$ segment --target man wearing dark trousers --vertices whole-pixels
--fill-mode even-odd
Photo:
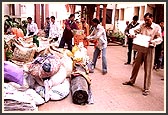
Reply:
[[[126,63],[124,64],[126,65],[131,63],[131,56],[132,52],[133,38],[132,40],[131,36],[128,35],[130,34],[129,31],[130,29],[134,28],[138,25],[140,24],[136,21],[138,21],[138,16],[134,16],[133,19],[133,21],[126,27],[125,32],[126,37],[127,35],[128,41],[128,53],[127,54],[128,58]],[[136,52],[137,51],[134,51],[134,57],[133,57],[135,60]]]
[[[72,50],[72,41],[73,35],[72,30],[74,29],[78,29],[77,25],[74,19],[75,19],[75,15],[73,14],[71,14],[69,18],[65,23],[65,27],[62,38],[59,45],[59,48],[64,48],[66,42],[68,46],[68,48],[71,52]]]

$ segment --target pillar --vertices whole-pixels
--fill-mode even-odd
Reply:
[[[45,4],[45,18],[48,17],[49,17],[49,5],[47,4]]]
[[[97,4],[96,7],[96,18],[100,20],[100,4]]]
[[[41,4],[41,29],[44,29],[44,4]]]
[[[106,10],[107,4],[103,4],[103,14],[102,27],[103,25],[106,30]]]
[[[85,17],[84,14],[84,5],[81,5],[81,18],[84,17]]]
[[[39,30],[41,27],[40,14],[40,4],[36,4],[34,5],[35,9],[35,14],[34,12],[35,16],[34,14],[35,18],[34,16],[34,21],[37,25]]]

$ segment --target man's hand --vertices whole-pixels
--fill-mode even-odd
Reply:
[[[130,38],[134,38],[132,39],[136,38],[136,35],[133,35],[129,34],[128,37]]]

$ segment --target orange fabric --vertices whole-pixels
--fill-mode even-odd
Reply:
[[[78,45],[80,43],[78,42],[83,42],[84,36],[85,35],[74,35],[74,45]]]
[[[88,36],[89,34],[89,25],[86,23],[82,24],[81,22],[80,24],[83,31],[84,29],[84,37]],[[88,44],[89,46],[89,41],[86,39],[84,39],[83,42],[85,48],[87,48]]]
[[[22,30],[17,28],[12,28],[11,30],[13,35],[16,35],[16,38],[22,37],[23,39],[24,35],[24,34]]]

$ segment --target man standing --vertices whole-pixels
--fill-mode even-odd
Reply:
[[[155,49],[156,45],[160,44],[162,41],[161,33],[161,29],[159,25],[154,23],[153,22],[153,15],[150,13],[146,13],[144,16],[144,22],[143,24],[139,26],[134,29],[135,34],[141,34],[143,35],[150,36],[151,40],[149,42],[149,47],[147,53],[145,53],[138,51],[135,60],[134,60],[132,73],[129,81],[128,82],[124,82],[123,85],[130,85],[132,86],[134,84],[138,74],[139,69],[143,62],[144,62],[144,82],[143,95],[145,95],[145,96],[149,94],[150,87],[151,83],[151,77],[152,71],[154,60]],[[134,35],[133,35],[129,35],[133,38],[137,37]]]
[[[38,29],[37,24],[32,22],[32,18],[30,17],[27,18],[28,23],[27,28],[27,32],[26,36],[29,36],[34,35],[32,36],[37,35],[38,31]]]
[[[78,29],[78,28],[74,19],[75,19],[75,15],[73,14],[71,14],[69,18],[70,19],[65,22],[65,27],[62,38],[59,45],[59,48],[64,48],[66,42],[68,46],[68,48],[71,52],[72,50],[72,44],[73,32],[72,34],[73,29]]]
[[[161,53],[162,55],[163,45],[163,40],[162,43],[156,46],[155,49],[155,54],[154,67],[155,71],[156,70],[161,68],[162,60],[160,60],[162,56]],[[164,22],[162,21],[161,20],[159,24],[161,28],[161,31],[163,34],[164,30]],[[162,37],[164,40],[164,36],[162,33]]]
[[[86,22],[86,18],[81,18],[82,31],[83,29],[84,31],[84,37],[88,36],[89,34],[89,26]],[[86,49],[89,44],[89,41],[86,39],[83,40],[83,42]]]
[[[106,32],[103,26],[100,25],[100,21],[96,18],[95,17],[92,21],[92,25],[94,28],[94,29],[91,34],[87,37],[89,40],[93,40],[97,39],[98,41],[98,43],[96,47],[95,46],[95,50],[93,56],[93,60],[92,60],[95,68],[97,60],[97,59],[99,55],[100,52],[102,52],[102,73],[103,75],[107,73],[107,66],[106,55],[107,41]]]
[[[50,18],[48,16],[46,19],[44,33],[45,31],[45,38],[48,38],[49,37],[50,25]]]
[[[132,57],[131,53],[132,55],[132,50],[133,42],[132,44],[133,40],[131,37],[130,35],[129,37],[129,30],[136,27],[136,26],[140,24],[136,21],[138,21],[138,16],[134,16],[133,19],[133,21],[129,24],[125,30],[125,35],[126,35],[128,39],[127,38],[128,42],[128,53],[127,54],[128,58],[126,63],[124,64],[126,65],[131,63],[131,55]],[[136,52],[137,51],[134,51],[134,57],[133,57],[135,60]]]
[[[55,17],[53,16],[49,17],[51,18],[50,28],[49,33],[49,38],[51,38],[55,41],[57,41],[59,37],[60,33],[59,28],[55,21]]]

